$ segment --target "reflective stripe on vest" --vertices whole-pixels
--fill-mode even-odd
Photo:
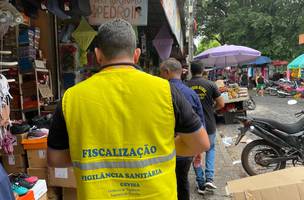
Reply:
[[[78,199],[138,199],[157,200],[161,199],[172,200],[177,200],[175,165],[175,154],[174,133],[175,121],[170,86],[168,81],[159,78],[127,67],[109,68],[67,90],[62,101],[64,117],[66,122],[69,138],[69,144],[71,157],[74,167],[74,171],[77,183]]]
[[[151,165],[166,162],[172,160],[176,155],[175,149],[172,153],[166,156],[156,157],[158,158],[153,158],[145,160],[134,161],[128,162],[105,162],[107,161],[102,162],[84,163],[77,162],[73,162],[73,166],[82,170],[91,170],[103,168],[142,168]]]

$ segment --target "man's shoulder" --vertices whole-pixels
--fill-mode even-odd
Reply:
[[[209,80],[207,80],[203,78],[198,78],[194,79],[190,79],[187,83],[187,85],[193,86],[194,85],[214,85],[214,82],[213,82]]]

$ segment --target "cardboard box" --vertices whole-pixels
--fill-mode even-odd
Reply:
[[[245,178],[228,182],[227,185],[227,193],[231,195],[233,200],[285,200],[290,199],[299,200],[304,199],[304,184],[303,180],[304,174],[304,167],[293,167],[290,168],[273,172],[255,176]]]
[[[63,192],[62,190],[63,196],[63,200],[77,200],[77,189],[73,188],[63,188]]]
[[[63,187],[72,188],[76,188],[76,179],[73,170],[73,168],[48,168],[48,177],[49,185],[52,186]]]
[[[24,154],[26,153],[22,144],[21,145],[22,139],[26,139],[28,134],[29,133],[23,133],[25,134],[21,134],[13,135],[14,139],[15,137],[15,142],[13,143],[13,147],[14,149],[13,154],[17,155],[18,154]],[[3,150],[2,148],[0,151],[0,153],[3,155],[7,155]]]
[[[47,167],[47,150],[45,149],[40,149],[38,150],[27,150],[27,154],[29,166],[31,168],[42,168]]]
[[[27,170],[27,174],[29,174],[31,176],[35,176],[39,178],[40,179],[42,179],[47,180],[48,178],[48,173],[47,168],[28,168]]]
[[[48,187],[47,195],[48,199],[49,200],[62,200],[62,188],[56,187]]]
[[[21,168],[25,168],[27,165],[27,161],[25,156],[20,154],[16,155],[3,155],[2,158],[3,165],[5,169],[9,167]]]
[[[38,199],[39,200],[48,200],[48,198],[47,194],[45,194]]]
[[[14,173],[20,173],[18,172],[26,173],[26,168],[24,167],[15,167],[7,166],[5,169],[5,172],[6,170],[7,174]]]
[[[40,200],[42,198],[43,200],[46,198],[42,196],[46,196],[47,199],[47,187],[46,180],[41,180],[40,178],[31,190],[33,191],[35,200]]]

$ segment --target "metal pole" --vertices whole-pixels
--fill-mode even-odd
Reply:
[[[188,39],[188,68],[189,72],[188,73],[188,77],[186,78],[190,79],[191,77],[191,64],[190,64],[193,60],[193,28],[194,28],[193,25],[194,18],[193,9],[194,1],[196,0],[188,0],[188,30],[189,34]]]
[[[58,21],[56,16],[54,16],[54,25],[55,39],[54,37],[55,41],[55,46],[56,62],[56,67],[57,89],[57,99],[61,99],[61,82],[60,84],[61,76],[60,65],[59,58],[60,54],[59,56],[59,46],[58,42],[59,44],[58,35]]]

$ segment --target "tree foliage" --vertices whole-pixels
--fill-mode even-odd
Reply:
[[[290,60],[303,53],[304,53],[304,46],[298,45],[298,38],[299,34],[304,33],[304,0],[215,0],[198,0],[197,16],[199,27],[199,35],[203,36],[203,38],[212,41],[216,40],[221,44],[232,44],[248,46],[261,51],[263,55],[269,56],[273,59],[279,59]],[[206,44],[206,41],[202,41],[202,45]]]
[[[206,37],[202,37],[196,51],[196,54],[200,54],[199,53],[211,48],[216,47],[221,45],[221,44],[218,40],[218,36],[214,36],[213,39],[208,38]],[[217,39],[214,39],[215,38]]]

